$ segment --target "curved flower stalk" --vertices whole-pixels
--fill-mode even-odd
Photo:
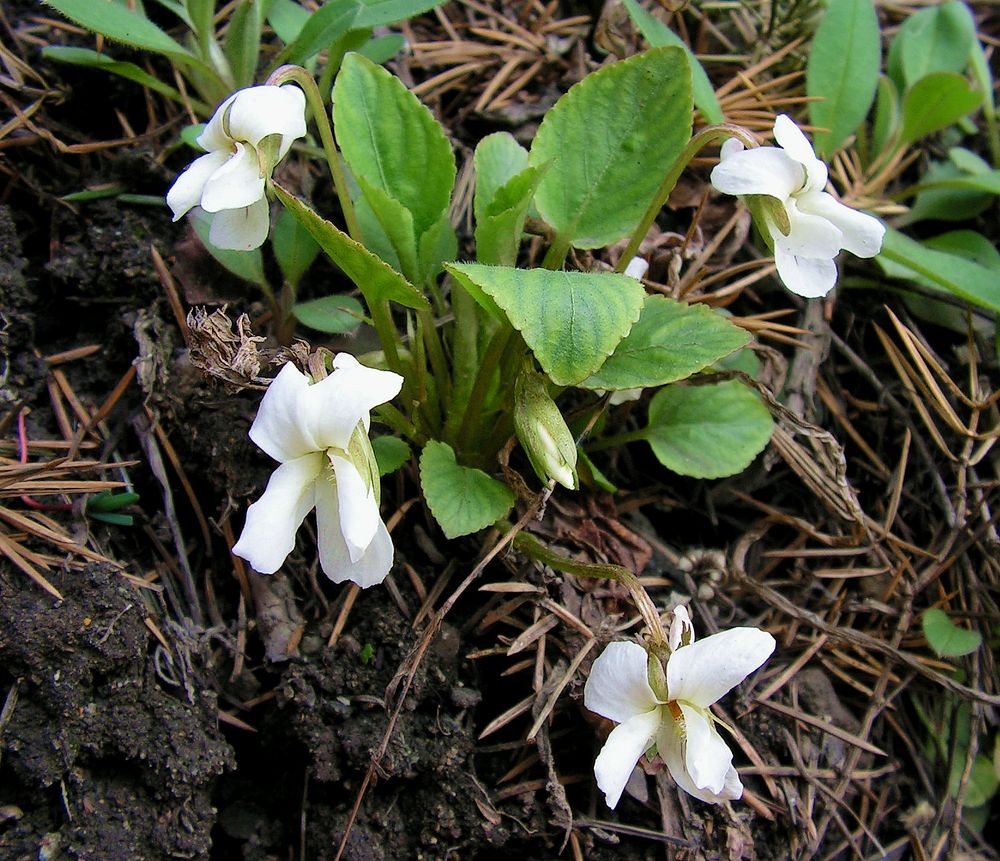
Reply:
[[[780,115],[775,120],[774,135],[779,147],[758,147],[746,150],[739,140],[730,137],[722,146],[720,163],[712,170],[711,182],[718,191],[739,196],[764,195],[777,201],[777,206],[760,206],[760,226],[771,238],[778,275],[787,288],[801,296],[812,298],[826,295],[835,286],[837,271],[834,259],[842,248],[860,257],[870,258],[879,252],[886,228],[876,218],[846,206],[824,191],[828,176],[827,166],[817,157],[808,139],[788,116]]]
[[[663,674],[658,660],[635,642],[611,642],[594,663],[584,691],[585,707],[619,724],[609,736],[595,763],[595,776],[610,808],[614,809],[639,758],[653,747],[680,788],[695,797],[713,804],[742,797],[743,787],[732,761],[732,753],[718,731],[709,707],[763,664],[775,649],[774,637],[760,629],[745,627],[731,629],[695,642],[694,630],[685,607],[677,606],[669,636],[671,652]]]
[[[275,166],[287,153],[293,141],[306,134],[304,93],[297,87],[262,85],[239,90],[221,104],[196,142],[208,152],[194,161],[175,181],[166,198],[176,221],[197,204],[214,215],[208,240],[216,247],[237,250],[249,250],[263,245],[269,230],[269,211],[264,187]]]
[[[333,358],[333,373],[315,384],[291,364],[286,364],[268,388],[249,433],[252,440],[279,463],[260,499],[249,507],[243,532],[232,551],[265,575],[276,572],[295,545],[295,533],[307,513],[316,507],[320,566],[334,583],[350,580],[365,588],[382,582],[390,570],[393,557],[393,544],[379,513],[379,474],[368,436],[371,409],[395,397],[404,379],[395,373],[365,367],[347,353],[339,353]]]

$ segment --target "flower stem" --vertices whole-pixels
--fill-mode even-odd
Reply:
[[[514,538],[513,546],[526,555],[552,568],[578,577],[614,580],[627,588],[649,632],[651,638],[657,646],[668,646],[668,640],[660,620],[659,611],[635,575],[623,567],[617,565],[584,563],[551,550],[530,533],[521,532]]]
[[[647,439],[647,429],[643,428],[635,431],[626,432],[612,436],[599,439],[588,443],[585,448],[588,454],[592,452],[599,451],[633,442],[640,441]]]
[[[627,246],[616,265],[615,272],[621,273],[638,251],[639,247],[676,184],[681,174],[700,149],[721,138],[735,137],[750,149],[760,145],[755,137],[743,127],[726,123],[707,127],[694,135],[666,175],[637,229],[633,233]]]
[[[428,309],[417,311],[423,329],[422,333],[424,342],[427,349],[431,367],[437,383],[438,398],[442,404],[448,404],[450,397],[450,376],[439,333],[432,312]]]
[[[388,300],[372,302],[369,309],[371,313],[372,322],[383,350],[389,369],[406,377],[399,355],[397,347],[398,336],[392,319]]]
[[[416,445],[421,446],[426,442],[426,437],[422,435],[413,423],[404,414],[391,404],[386,403],[376,407],[373,411],[377,419],[400,435],[405,437]]]
[[[313,114],[319,133],[325,155],[344,216],[348,234],[357,241],[361,241],[361,232],[334,138],[329,118],[319,89],[313,77],[302,67],[294,65],[283,65],[274,71],[267,80],[267,85],[279,85],[289,80],[302,87]]]

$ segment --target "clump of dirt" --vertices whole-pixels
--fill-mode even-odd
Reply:
[[[407,621],[381,589],[362,594],[350,615],[350,635],[343,635],[333,649],[325,648],[330,624],[310,625],[301,642],[302,657],[286,664],[275,686],[277,707],[266,714],[257,734],[238,743],[240,768],[220,789],[220,832],[216,844],[216,857],[228,857],[238,849],[246,859],[261,859],[281,852],[297,835],[285,834],[279,823],[300,821],[306,857],[331,858],[344,833],[350,811],[372,756],[384,737],[389,717],[382,694],[418,638]],[[475,777],[475,707],[481,700],[472,663],[460,656],[458,632],[446,627],[434,642],[421,663],[343,856],[346,861],[392,861],[483,857],[482,849],[505,844],[516,829],[493,826],[485,819],[475,801],[488,799]]]
[[[114,568],[94,565],[82,572],[48,573],[65,600],[59,603],[37,589],[23,589],[16,572],[0,570],[0,652],[4,655],[0,687],[9,693],[2,733],[5,753],[0,774],[0,804],[9,820],[0,834],[0,856],[10,860],[67,857],[105,861],[204,857],[210,846],[210,831],[216,817],[210,797],[216,779],[235,763],[229,746],[218,733],[216,696],[195,682],[175,691],[166,690],[154,667],[154,659],[169,666],[175,660],[166,652],[154,653],[155,640],[146,625],[142,596]]]

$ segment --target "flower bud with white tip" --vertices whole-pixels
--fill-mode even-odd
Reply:
[[[548,392],[545,379],[526,366],[518,376],[515,384],[514,423],[517,436],[540,480],[546,483],[552,479],[570,490],[577,489],[578,481],[576,472],[577,456],[576,442],[561,413]]]

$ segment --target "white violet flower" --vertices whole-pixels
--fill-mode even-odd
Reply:
[[[880,250],[885,228],[875,217],[855,210],[841,203],[824,190],[828,176],[827,165],[817,157],[808,139],[787,115],[779,115],[774,123],[774,136],[779,147],[764,146],[746,150],[738,139],[730,138],[722,145],[720,162],[712,171],[711,182],[717,190],[734,195],[764,195],[777,200],[784,212],[783,224],[775,221],[775,213],[762,206],[764,225],[772,241],[778,274],[787,288],[801,296],[812,298],[826,295],[835,286],[837,271],[834,259],[842,248],[864,258],[874,257]]]
[[[293,141],[306,135],[305,98],[301,89],[292,85],[262,85],[239,90],[223,102],[196,141],[207,153],[194,161],[175,181],[166,198],[176,221],[197,204],[214,215],[208,241],[217,248],[249,250],[263,245],[269,229],[269,211],[264,187],[275,166],[287,153]]]
[[[399,374],[365,367],[349,354],[339,353],[333,358],[333,373],[314,384],[291,363],[285,365],[267,389],[249,433],[252,440],[278,463],[261,498],[249,507],[243,532],[232,550],[262,574],[274,574],[294,547],[296,531],[310,509],[316,508],[320,567],[333,582],[352,581],[363,587],[379,584],[392,566],[393,544],[379,513],[379,475],[368,435],[371,408],[391,400],[400,390],[403,381]]]
[[[716,720],[708,708],[764,663],[775,648],[774,637],[758,628],[741,627],[728,630],[697,641],[686,608],[677,606],[669,637],[672,651],[665,667],[665,690],[656,693],[650,683],[649,660],[657,661],[642,646],[631,642],[611,642],[593,664],[584,692],[585,707],[619,724],[609,736],[595,763],[595,777],[610,809],[617,804],[637,762],[644,753],[651,756],[653,746],[679,787],[695,797],[712,804],[740,798],[744,789],[732,761],[732,753],[716,728]]]

